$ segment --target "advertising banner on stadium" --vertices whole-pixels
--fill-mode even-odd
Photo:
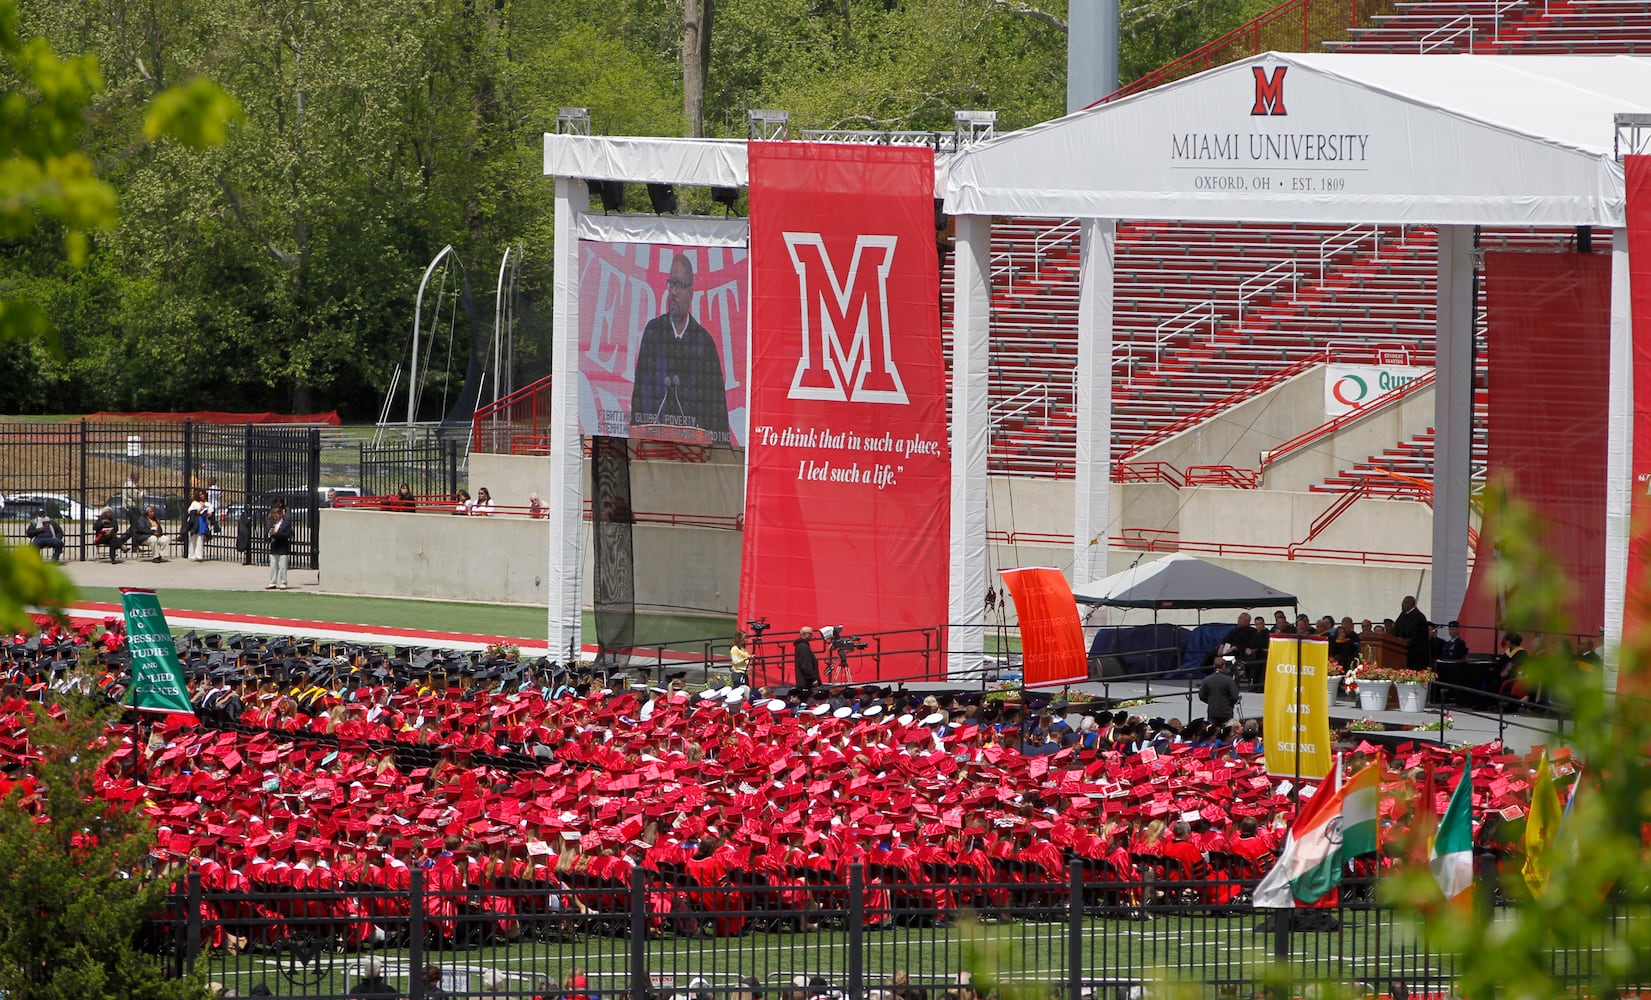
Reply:
[[[1641,629],[1651,625],[1651,531],[1651,156],[1637,155],[1623,158],[1626,178],[1626,225],[1628,242],[1633,359],[1632,377],[1633,395],[1630,524],[1625,603],[1622,635],[1629,640]],[[1623,689],[1644,693],[1648,685],[1646,676],[1622,680]]]
[[[1070,585],[1061,571],[1053,568],[1019,568],[1000,571],[1013,600],[1022,642],[1023,684],[1027,688],[1083,682],[1088,677],[1088,662],[1081,621]]]
[[[1376,365],[1326,364],[1325,369],[1325,413],[1327,417],[1337,417],[1354,411],[1370,404],[1379,398],[1431,372],[1431,368],[1410,366]]]
[[[909,148],[787,142],[750,144],[751,255],[754,292],[748,464],[740,597],[741,619],[767,617],[777,632],[838,622],[851,634],[944,626],[948,607],[949,455],[939,317],[932,150]],[[898,664],[885,655],[879,669],[883,681],[915,676],[922,660]]]
[[[579,241],[580,430],[582,434],[744,447],[746,439],[746,354],[749,293],[747,250],[735,247]]]
[[[1277,635],[1269,641],[1264,690],[1263,740],[1267,774],[1319,780],[1329,773],[1333,762],[1328,715],[1328,641],[1317,639],[1299,639]]]

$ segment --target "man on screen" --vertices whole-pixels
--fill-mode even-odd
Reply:
[[[706,439],[706,443],[730,444],[725,382],[717,345],[707,330],[690,315],[694,284],[694,268],[689,258],[679,253],[672,262],[667,292],[668,312],[648,322],[644,330],[635,368],[630,421],[631,425],[695,429],[706,434],[681,436],[682,440]],[[657,436],[674,438],[678,435],[662,433]]]

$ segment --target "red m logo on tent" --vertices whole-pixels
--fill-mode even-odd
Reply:
[[[800,358],[787,398],[901,404],[910,402],[891,354],[886,281],[894,260],[897,236],[858,236],[846,274],[839,274],[819,233],[784,233],[784,239],[798,278],[801,299],[802,341]]]
[[[1258,66],[1252,67],[1255,85],[1255,95],[1254,104],[1251,112],[1252,116],[1285,116],[1287,113],[1284,102],[1283,87],[1287,66],[1281,65],[1274,68],[1270,75],[1264,67]]]

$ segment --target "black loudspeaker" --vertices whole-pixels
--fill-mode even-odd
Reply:
[[[1578,253],[1592,253],[1593,234],[1592,227],[1584,225],[1576,227],[1576,248]]]
[[[731,212],[737,201],[739,193],[738,188],[728,187],[711,187],[711,199],[716,204],[722,205]]]
[[[1122,677],[1127,675],[1128,671],[1123,659],[1117,656],[1100,656],[1090,658],[1089,662],[1091,679],[1106,679]]]
[[[649,183],[647,187],[650,203],[653,209],[657,215],[668,214],[675,214],[678,206],[677,197],[674,187],[668,184]]]
[[[609,181],[587,180],[587,187],[590,197],[601,202],[604,212],[618,211],[622,206],[624,194],[624,186],[622,182],[616,181]]]

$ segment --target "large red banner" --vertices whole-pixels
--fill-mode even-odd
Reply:
[[[748,463],[740,601],[742,621],[763,615],[780,634],[805,626],[840,625],[850,634],[944,626],[948,605],[949,464],[933,206],[933,155],[928,149],[783,142],[749,145],[753,327]],[[916,676],[922,660],[905,663],[886,657],[878,673],[883,680]]]
[[[1013,600],[1022,642],[1023,686],[1029,688],[1061,684],[1079,683],[1087,680],[1088,664],[1081,620],[1070,585],[1061,571],[1051,568],[1020,568],[1000,571]]]
[[[1630,304],[1633,352],[1633,379],[1631,533],[1628,551],[1623,636],[1628,642],[1644,636],[1651,623],[1651,511],[1651,156],[1635,155],[1624,158],[1626,181],[1626,218],[1630,279]],[[1620,689],[1643,691],[1648,680],[1644,677],[1619,680]]]

